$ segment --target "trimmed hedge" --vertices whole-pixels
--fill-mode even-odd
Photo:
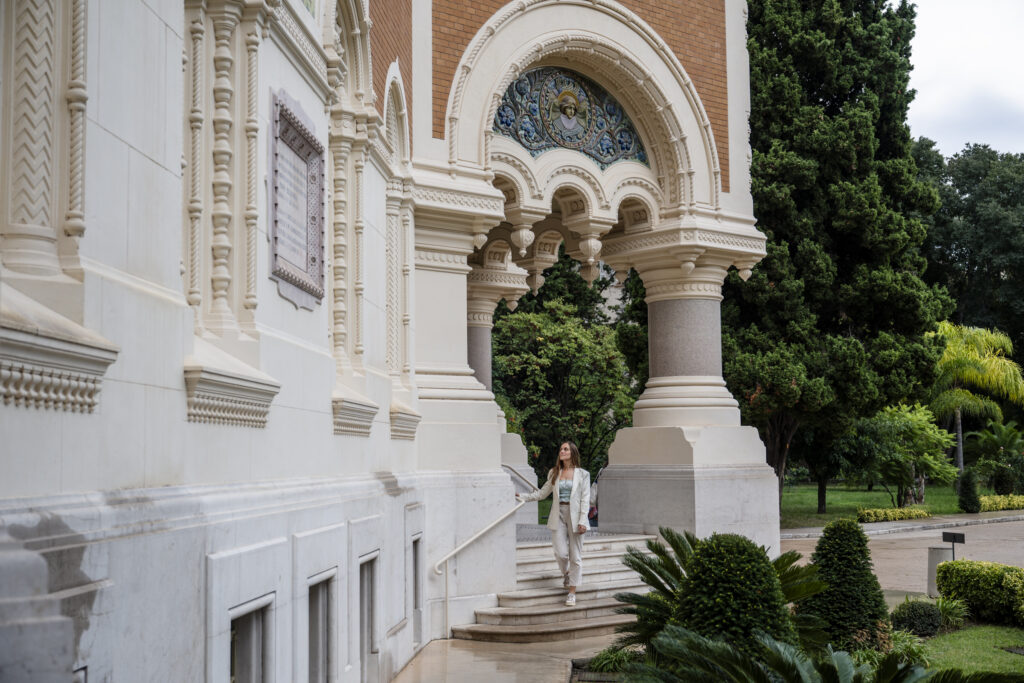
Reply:
[[[817,578],[829,586],[825,591],[809,597],[797,605],[797,613],[817,616],[825,622],[824,630],[828,633],[831,644],[838,649],[871,647],[878,641],[880,624],[887,627],[888,610],[879,582],[873,572],[867,538],[858,523],[851,519],[838,519],[825,526],[812,557],[812,562],[819,570]]]
[[[857,514],[857,522],[864,523],[928,518],[932,515],[925,510],[920,508],[906,507],[901,508],[863,509],[858,509]]]
[[[742,536],[734,534],[714,534],[697,545],[686,567],[686,574],[677,593],[678,602],[670,622],[709,638],[722,639],[756,659],[760,659],[766,654],[764,646],[756,636],[759,631],[781,641],[796,644],[797,636],[782,591],[780,581],[764,549]]]
[[[966,603],[973,618],[984,622],[1024,626],[1024,569],[1017,567],[990,562],[966,560],[939,563],[937,570],[937,586],[943,596],[959,599]]]
[[[920,600],[911,601],[909,599],[895,607],[890,617],[894,629],[908,631],[919,637],[930,637],[937,634],[942,624],[942,617],[939,607],[933,603]]]
[[[1024,509],[1024,495],[995,495],[991,496],[980,496],[981,511],[1018,510]]]

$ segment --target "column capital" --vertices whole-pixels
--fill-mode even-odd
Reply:
[[[528,272],[510,263],[508,267],[502,269],[477,265],[472,265],[467,277],[467,324],[472,327],[492,327],[493,312],[499,301],[505,299],[511,309],[515,309],[518,299],[529,290],[527,283]]]
[[[636,268],[644,281],[648,303],[676,299],[722,299],[721,287],[729,268],[735,266],[744,279],[750,276],[752,267],[766,254],[764,236],[752,228],[723,230],[715,226],[705,227],[684,225],[640,233],[618,236],[605,240],[602,255],[605,262],[618,271],[624,271],[631,267]]]

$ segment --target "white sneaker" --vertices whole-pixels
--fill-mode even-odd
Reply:
[[[565,600],[565,606],[575,606],[576,602],[576,597],[575,593],[569,593]]]

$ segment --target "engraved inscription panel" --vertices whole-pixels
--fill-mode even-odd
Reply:
[[[274,130],[272,164],[272,276],[320,299],[323,297],[323,220],[324,168],[323,147],[297,115],[282,99],[274,97]]]

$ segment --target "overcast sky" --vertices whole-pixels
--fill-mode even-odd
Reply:
[[[917,9],[916,34],[912,44],[911,87],[918,91],[909,111],[911,135],[932,138],[946,157],[961,151],[967,142],[987,144],[999,152],[1024,153],[1024,0],[916,0]]]

